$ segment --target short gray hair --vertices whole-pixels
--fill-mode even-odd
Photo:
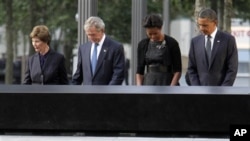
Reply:
[[[217,21],[217,15],[215,11],[211,9],[207,8],[203,9],[199,12],[198,17],[199,18],[205,18],[213,21]]]
[[[98,30],[100,30],[105,29],[105,25],[103,21],[100,17],[90,16],[92,17],[89,17],[86,21],[84,25],[84,30],[86,30],[90,28],[90,27],[94,27]]]

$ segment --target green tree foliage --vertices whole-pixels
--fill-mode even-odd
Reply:
[[[189,17],[189,18],[193,16],[195,7],[195,0],[170,0],[170,19],[174,19],[184,17]]]
[[[106,24],[106,33],[114,38],[119,41],[122,42],[126,43],[130,43],[131,39],[131,0],[99,0],[98,5],[98,16],[99,16],[103,19]],[[170,14],[170,19],[175,19],[181,17],[192,17],[194,12],[195,4],[195,0],[169,0]],[[147,0],[147,14],[156,13],[162,14],[163,10],[163,4],[164,0]]]
[[[163,0],[148,0],[147,3],[147,14],[158,13],[162,13],[163,9]]]
[[[105,23],[106,33],[113,38],[121,42],[129,43],[131,39],[131,0],[102,0],[98,2],[98,16],[102,18],[103,19]]]
[[[5,72],[6,70],[5,79],[5,84],[11,84],[13,80],[12,81],[13,71],[13,41],[12,43],[13,37],[13,7],[12,0],[7,0],[9,1],[3,1],[4,10],[6,11],[6,16],[7,14],[5,21],[6,19],[6,38],[5,36],[6,40],[7,49],[6,54],[6,61]]]
[[[16,33],[21,32],[24,36],[28,37],[32,29],[35,25],[39,25],[42,24],[47,25],[50,30],[52,37],[52,42],[51,47],[56,50],[57,50],[59,46],[63,48],[63,52],[66,58],[67,62],[66,63],[68,69],[71,62],[70,62],[72,55],[72,50],[75,46],[77,41],[77,23],[75,19],[75,16],[77,12],[77,2],[79,1],[73,0],[65,0],[61,1],[47,0],[38,0],[40,1],[32,0],[13,0],[12,3],[13,9],[12,7],[13,17],[13,24],[12,28],[15,33],[14,35],[19,35]],[[0,25],[6,24],[7,18],[6,18],[8,14],[4,8],[4,2],[8,0],[0,0]],[[29,46],[30,54],[34,54],[34,50],[29,40],[30,45]],[[18,36],[13,36],[13,40],[17,40]],[[26,38],[24,39],[30,39]]]
[[[250,20],[250,1],[248,0],[232,0],[233,2],[233,10],[234,8],[233,12],[234,12],[232,16],[235,18],[240,18],[246,20]]]

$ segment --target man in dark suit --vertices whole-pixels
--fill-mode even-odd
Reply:
[[[80,46],[78,52],[78,56],[77,69],[72,78],[72,84],[81,85],[79,84],[88,85],[121,85],[124,79],[125,63],[124,49],[122,44],[106,36],[105,31],[105,25],[102,19],[98,17],[91,17],[86,20],[84,27],[85,32],[87,36],[90,41]]]
[[[197,21],[199,28],[202,34],[195,37],[191,40],[189,55],[188,74],[189,80],[191,85],[212,86],[232,86],[235,80],[238,68],[238,56],[236,43],[235,38],[231,35],[227,33],[217,30],[217,16],[215,12],[211,9],[204,9],[199,13]]]

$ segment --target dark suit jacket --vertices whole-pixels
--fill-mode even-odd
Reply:
[[[217,31],[214,41],[211,55],[210,64],[208,64],[208,61],[206,56],[205,43],[205,37],[204,35],[200,35],[192,39],[190,48],[189,55],[188,74],[191,85],[215,86],[232,86],[235,80],[238,68],[238,55],[236,43],[235,38],[231,35],[227,33],[219,31]]]
[[[39,54],[37,53],[28,58],[27,65],[25,73],[25,77],[23,83],[24,84],[38,84],[53,85],[68,84],[67,72],[65,66],[65,59],[63,55],[56,52],[50,49],[48,53],[45,55],[47,55],[44,64],[43,68],[41,68],[39,56]]]
[[[77,69],[72,79],[72,83],[77,85],[81,84],[86,85],[121,85],[124,79],[125,64],[125,60],[124,51],[123,45],[113,40],[106,36],[106,37],[103,43],[102,48],[99,55],[95,72],[92,75],[91,66],[91,62],[90,58],[91,50],[91,42],[88,42],[80,46],[78,52],[78,58]]]

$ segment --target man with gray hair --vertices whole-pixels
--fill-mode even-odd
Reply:
[[[235,80],[238,68],[238,56],[237,47],[235,39],[231,34],[221,31],[217,29],[217,22],[218,24],[217,16],[214,10],[206,8],[206,9],[201,10],[198,16],[197,23],[201,34],[195,37],[191,41],[189,56],[188,71],[187,78],[185,78],[190,80],[190,85],[203,86],[232,86]]]
[[[78,52],[78,59],[76,72],[74,74],[72,80],[72,84],[79,85],[81,84],[86,85],[121,85],[124,79],[125,64],[125,60],[124,49],[122,44],[106,36],[105,31],[105,24],[101,18],[92,16],[87,19],[85,23],[84,28],[86,34],[89,40],[88,42],[80,46]]]

